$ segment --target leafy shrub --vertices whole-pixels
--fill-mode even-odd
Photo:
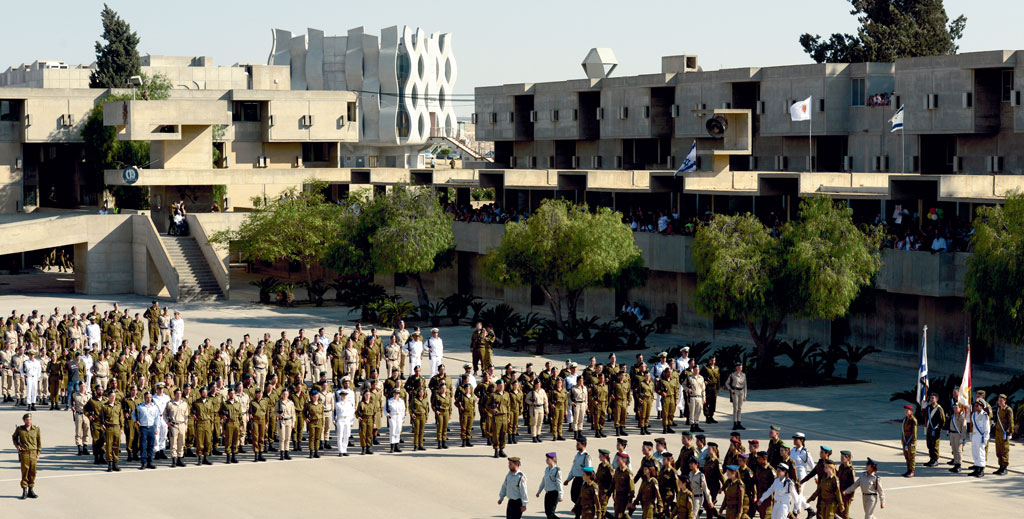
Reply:
[[[276,292],[277,286],[281,283],[276,277],[268,276],[255,281],[250,281],[249,284],[259,288],[259,300],[261,304],[270,304],[271,294]]]

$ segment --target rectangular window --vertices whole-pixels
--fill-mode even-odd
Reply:
[[[347,112],[346,117],[348,121],[352,122],[356,122],[358,118],[357,106],[357,102],[347,102]]]
[[[325,162],[329,161],[329,143],[323,142],[306,142],[302,144],[302,158],[304,163],[321,162]]]
[[[1011,99],[1011,93],[1014,88],[1014,70],[1002,70],[1001,89],[1001,102],[1009,102]]]
[[[8,100],[0,100],[0,121],[7,121],[14,122],[19,121],[19,115],[17,109],[14,105],[14,101]]]
[[[865,78],[854,78],[851,82],[851,106],[864,106],[866,97],[865,82]]]
[[[260,113],[260,106],[258,102],[245,102],[237,101],[232,103],[232,121],[241,122],[258,122],[261,120]]]

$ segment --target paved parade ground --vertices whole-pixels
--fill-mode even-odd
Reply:
[[[223,456],[210,457],[215,465],[196,467],[194,457],[186,468],[168,468],[170,461],[157,461],[158,470],[139,471],[135,462],[122,462],[120,473],[108,473],[88,456],[76,456],[70,412],[38,410],[33,422],[41,428],[43,445],[36,488],[40,499],[19,501],[19,465],[10,438],[25,409],[2,403],[0,413],[0,518],[34,517],[265,517],[269,516],[470,518],[504,517],[505,507],[496,505],[498,491],[507,469],[506,460],[492,458],[493,451],[479,437],[479,428],[474,426],[474,448],[458,447],[458,422],[453,419],[450,449],[437,451],[432,417],[427,426],[426,451],[387,454],[386,435],[372,456],[359,456],[358,441],[347,458],[336,458],[333,446],[319,459],[307,459],[304,452],[283,463],[271,455],[266,463],[252,463],[251,447],[232,465],[225,464]],[[923,428],[919,429],[917,478],[900,478],[905,469],[899,441],[903,402],[889,402],[890,394],[914,384],[914,370],[864,362],[859,375],[869,383],[842,386],[750,391],[743,418],[743,440],[758,439],[766,446],[769,424],[779,425],[786,442],[797,430],[806,434],[808,450],[817,458],[818,446],[828,444],[834,451],[851,450],[858,475],[868,455],[879,462],[887,503],[878,518],[1014,517],[1024,506],[1024,447],[1012,446],[1010,475],[992,476],[992,465],[982,480],[946,471],[945,456],[937,468],[922,467],[927,458]],[[301,326],[310,335],[322,326],[331,331],[353,322],[346,308],[282,308],[260,306],[237,300],[186,304],[160,303],[183,313],[186,337],[193,345],[208,337],[216,344],[231,336],[238,343],[243,333],[277,335],[285,329],[291,338]],[[521,457],[531,497],[525,517],[543,517],[542,500],[534,497],[544,470],[544,452],[556,451],[565,475],[575,454],[573,441],[552,442],[545,426],[543,444],[530,443],[527,432],[520,427],[521,443],[505,447],[508,455]],[[150,299],[131,295],[113,297],[0,295],[0,315],[37,309],[48,315],[56,305],[64,312],[73,304],[85,312],[95,302],[102,311],[116,301],[123,307],[142,312]],[[470,327],[441,327],[448,373],[461,374],[461,365],[469,360]],[[539,367],[547,360],[563,364],[567,357],[585,365],[589,354],[544,358],[496,349],[495,366],[511,362],[519,372],[529,360]],[[727,446],[731,423],[727,392],[721,394],[716,425],[702,425],[709,440]],[[651,436],[641,436],[631,416],[627,451],[639,460],[641,441],[662,437],[660,421],[651,420]],[[645,356],[687,341],[678,335],[651,335]],[[607,425],[608,438],[590,438],[589,450],[595,457],[599,447],[614,451],[616,439]],[[668,439],[668,447],[674,454],[681,449],[680,426]],[[567,490],[559,517],[572,517]],[[852,517],[863,517],[860,495],[854,501]],[[632,364],[635,352],[619,352],[619,361]],[[943,441],[940,453],[949,455],[948,441]],[[970,464],[970,449],[965,449],[965,468]],[[411,439],[408,418],[404,438]]]

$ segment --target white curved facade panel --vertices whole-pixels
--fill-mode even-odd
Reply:
[[[399,106],[399,79],[397,74],[399,54],[399,29],[396,25],[381,30],[379,61],[378,65],[380,88],[379,140],[383,144],[398,145],[398,138],[396,124]]]
[[[305,77],[308,90],[324,90],[324,31],[310,28],[307,30],[308,41],[305,59]]]

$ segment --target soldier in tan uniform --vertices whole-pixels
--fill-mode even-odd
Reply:
[[[289,452],[290,448],[290,441],[296,418],[296,412],[294,403],[290,400],[290,393],[288,389],[284,389],[281,394],[281,397],[276,410],[276,415],[278,423],[279,433],[280,450],[279,455],[280,460],[291,459]]]
[[[685,386],[685,390],[688,400],[690,413],[689,418],[691,425],[691,432],[703,432],[703,429],[699,427],[699,421],[702,413],[705,396],[706,384],[699,370],[697,369],[695,360],[691,359],[689,374],[686,379]]]
[[[733,430],[744,430],[741,421],[743,403],[744,403],[747,397],[747,381],[745,373],[743,373],[743,365],[740,361],[736,363],[734,371],[730,374],[725,386],[730,392],[730,398],[733,408]]]
[[[183,457],[185,453],[185,442],[190,411],[190,405],[182,396],[182,390],[177,388],[173,391],[173,399],[169,401],[165,407],[163,418],[168,425],[169,443],[169,448],[171,452],[171,467],[184,467]]]
[[[549,404],[547,395],[542,386],[539,380],[534,382],[533,389],[527,393],[524,402],[530,421],[530,430],[531,438],[534,443],[540,442],[541,429],[544,422],[544,416]]]
[[[71,401],[71,407],[73,414],[75,437],[75,442],[78,449],[78,455],[89,455],[87,444],[92,442],[90,431],[90,420],[86,413],[86,405],[89,403],[90,397],[83,382],[79,382],[77,389],[72,396]]]
[[[884,509],[884,492],[880,483],[880,478],[877,473],[878,471],[877,463],[871,458],[867,458],[866,462],[865,471],[853,484],[844,489],[844,494],[852,496],[857,489],[861,489],[863,502],[864,516],[865,519],[874,519],[874,514],[876,506]]]

